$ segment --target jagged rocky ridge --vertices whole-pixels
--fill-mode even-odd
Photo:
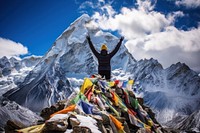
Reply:
[[[107,43],[109,50],[112,50],[119,40],[116,37],[109,33],[102,32],[102,31],[90,23],[91,19],[88,15],[83,15],[70,25],[70,27],[64,31],[62,35],[58,37],[52,47],[42,58],[29,74],[25,77],[24,81],[19,84],[12,90],[7,92],[4,96],[34,111],[40,112],[43,107],[50,106],[59,100],[64,99],[71,94],[72,90],[82,83],[81,79],[93,73],[97,72],[97,62],[89,48],[85,37],[90,34],[92,41],[97,49],[100,49],[101,43]],[[166,69],[163,69],[162,65],[157,60],[151,59],[147,59],[136,61],[124,46],[123,46],[117,54],[112,60],[112,70],[113,79],[120,77],[123,79],[131,78],[140,83],[144,90],[143,94],[145,102],[148,105],[155,111],[159,122],[163,123],[163,124],[177,116],[182,115],[189,115],[200,108],[200,78],[197,72],[193,71],[185,63],[178,63],[173,65]]]
[[[5,57],[0,58],[0,96],[7,91],[15,87],[21,83],[22,83],[24,79],[33,68],[39,61],[42,58],[39,56],[32,56],[26,57],[22,59],[16,58],[14,57],[8,58],[4,56]]]
[[[39,61],[41,58],[41,56],[29,56],[22,59],[16,58],[14,57],[8,58],[5,56],[1,58],[0,59],[0,76],[3,77],[10,75],[14,72],[16,72],[20,73],[20,69],[22,71],[21,69],[34,67]]]

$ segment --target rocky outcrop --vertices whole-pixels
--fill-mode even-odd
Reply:
[[[5,126],[5,130],[9,130],[12,131],[16,129],[25,128],[25,127],[37,124],[37,122],[43,120],[42,118],[35,113],[26,108],[21,106],[14,102],[12,102],[6,99],[1,99],[0,108],[0,119],[1,117],[0,124],[0,128],[4,128]]]

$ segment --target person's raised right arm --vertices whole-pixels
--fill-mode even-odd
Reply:
[[[119,49],[121,45],[123,40],[124,40],[124,37],[121,37],[120,40],[114,49],[110,54],[111,58],[112,57],[116,54]]]
[[[90,36],[88,36],[86,37],[89,44],[90,48],[95,56],[97,57],[99,53],[97,52],[92,43],[91,40]]]

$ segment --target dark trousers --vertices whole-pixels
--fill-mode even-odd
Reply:
[[[111,76],[111,71],[109,70],[99,70],[98,72],[102,77],[106,76],[105,77],[106,80],[110,80]]]

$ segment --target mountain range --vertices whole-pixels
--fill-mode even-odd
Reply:
[[[42,57],[32,56],[22,59],[10,58],[4,57],[0,59],[0,89],[1,103],[8,100],[16,102],[20,107],[22,106],[27,108],[36,113],[60,100],[65,99],[70,96],[73,91],[77,91],[83,81],[83,77],[88,77],[97,72],[97,60],[90,49],[85,36],[90,35],[92,41],[98,51],[99,51],[102,44],[107,44],[109,52],[115,47],[119,40],[120,39],[108,32],[103,31],[94,25],[93,25],[92,20],[86,13],[76,20],[59,36],[46,54]],[[197,131],[200,127],[198,118],[193,124],[195,127],[188,125],[183,125],[183,121],[189,123],[197,116],[199,116],[200,104],[200,77],[197,72],[193,71],[185,64],[180,62],[173,64],[169,67],[164,69],[158,61],[152,58],[138,60],[134,59],[134,55],[130,54],[125,45],[122,45],[119,51],[113,58],[111,62],[112,70],[112,80],[116,79],[123,80],[134,79],[136,90],[138,85],[142,88],[142,91],[136,95],[144,97],[145,104],[151,107],[156,114],[156,118],[161,124],[176,128],[183,130],[193,130]],[[2,110],[0,110],[0,115],[2,115]],[[1,104],[2,108],[5,105]]]

